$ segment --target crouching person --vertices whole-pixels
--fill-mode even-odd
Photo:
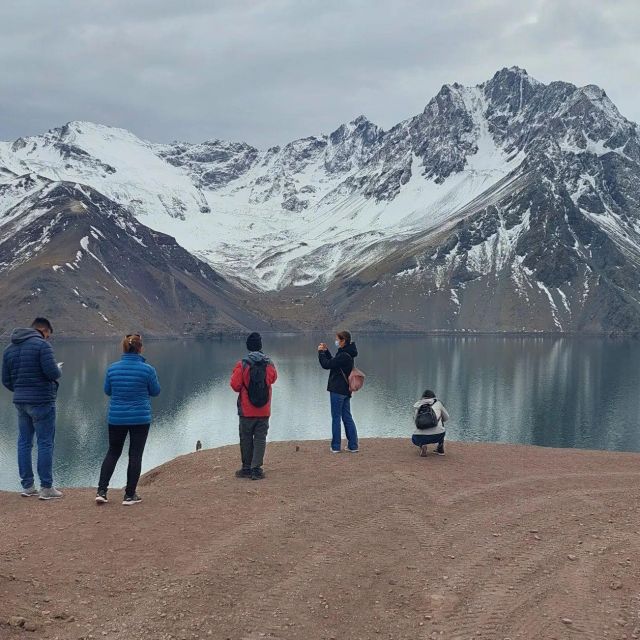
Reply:
[[[444,423],[449,420],[449,415],[443,404],[437,399],[434,392],[430,390],[426,390],[420,400],[414,404],[414,417],[415,429],[412,439],[413,444],[420,448],[420,455],[423,457],[427,456],[429,443],[437,445],[435,451],[439,455],[445,455],[444,444],[446,432]]]
[[[235,473],[237,477],[258,480],[264,478],[263,465],[271,407],[272,386],[277,380],[277,371],[272,362],[262,351],[262,341],[259,333],[252,333],[247,337],[246,346],[249,353],[245,358],[236,364],[232,374],[230,383],[232,388],[238,395],[239,432],[242,468]]]

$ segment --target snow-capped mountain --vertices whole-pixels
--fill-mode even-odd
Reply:
[[[126,131],[75,121],[43,135],[0,144],[0,217],[13,208],[32,177],[87,186],[129,211],[142,224],[176,238],[177,242],[225,277],[253,291],[271,309],[306,327],[340,320],[358,328],[408,330],[458,330],[637,331],[640,327],[640,138],[636,124],[624,118],[602,90],[594,86],[578,87],[564,82],[540,83],[516,67],[497,72],[491,79],[477,86],[445,85],[421,113],[385,131],[362,116],[328,134],[298,140],[263,151],[244,143],[221,142],[152,144]]]
[[[53,317],[62,335],[120,335],[123,331],[144,329],[145,333],[157,336],[182,335],[196,336],[245,330],[249,326],[271,327],[248,308],[239,292],[207,264],[200,261],[177,244],[173,238],[149,229],[137,221],[128,210],[86,185],[51,180],[32,173],[0,182],[0,200],[4,208],[0,221],[0,259],[2,314],[0,321],[0,335],[34,315],[43,314]]]

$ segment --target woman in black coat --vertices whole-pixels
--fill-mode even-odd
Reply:
[[[332,433],[331,452],[336,453],[341,452],[341,423],[343,423],[348,444],[347,451],[352,452],[358,452],[358,437],[356,425],[352,417],[350,405],[351,396],[348,379],[350,374],[354,367],[354,359],[358,354],[355,343],[351,341],[351,334],[347,331],[341,331],[336,334],[335,345],[339,349],[333,358],[325,342],[318,346],[319,361],[322,368],[330,371],[327,389],[330,394],[332,422]]]

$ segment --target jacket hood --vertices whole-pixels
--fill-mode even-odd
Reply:
[[[271,362],[270,358],[260,351],[253,351],[249,352],[245,359],[253,363],[264,362],[269,363]]]
[[[33,338],[44,339],[41,333],[36,330],[32,328],[20,328],[13,330],[11,336],[11,342],[14,344],[20,344],[24,342],[29,339]]]
[[[427,404],[428,405],[432,405],[436,403],[438,401],[437,398],[423,398],[417,402],[416,405],[423,405]]]
[[[353,358],[357,357],[358,353],[358,351],[355,342],[350,343],[339,350],[345,352],[348,354]]]

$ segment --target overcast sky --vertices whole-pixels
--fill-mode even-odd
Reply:
[[[640,122],[640,4],[639,0],[448,0],[183,0],[2,0],[0,7],[0,140],[38,133],[71,120],[90,120],[125,128],[153,141],[224,139],[246,141],[261,147],[283,143],[295,138],[330,131],[361,113],[385,128],[419,112],[444,83],[477,84],[491,77],[500,67],[518,65],[543,82],[559,79],[582,85],[591,83],[601,85],[627,118]]]

